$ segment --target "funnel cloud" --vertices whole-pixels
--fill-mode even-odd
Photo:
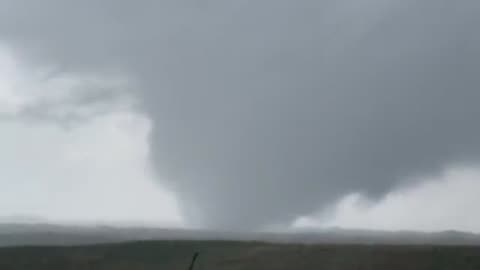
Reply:
[[[480,105],[480,77],[477,73],[480,68],[480,3],[475,1],[413,0],[330,0],[195,1],[191,0],[139,1],[42,1],[0,0],[0,40],[12,47],[23,60],[35,66],[47,66],[71,73],[119,72],[135,83],[131,93],[139,98],[141,108],[151,120],[150,153],[156,172],[175,193],[187,221],[196,226],[234,230],[253,230],[276,224],[288,224],[297,218],[327,206],[342,196],[354,192],[377,198],[419,176],[433,174],[453,164],[476,163],[480,154]]]

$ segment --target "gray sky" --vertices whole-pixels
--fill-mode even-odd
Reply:
[[[2,117],[0,141],[8,150],[0,158],[9,169],[0,173],[2,184],[12,197],[0,211],[10,214],[33,213],[63,220],[146,220],[154,223],[238,230],[252,230],[272,226],[327,226],[430,230],[452,228],[480,231],[480,217],[470,220],[479,201],[471,191],[480,187],[476,180],[480,150],[479,99],[480,42],[478,33],[480,4],[474,1],[415,0],[300,0],[226,1],[208,0],[122,1],[0,0],[0,38],[2,53],[1,76],[0,102]],[[68,202],[52,206],[52,191],[57,195],[56,202]],[[464,208],[465,216],[458,217],[458,207]],[[437,205],[446,211],[432,211]]]

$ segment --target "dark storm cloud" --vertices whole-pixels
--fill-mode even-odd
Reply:
[[[0,34],[30,61],[53,63],[66,70],[81,72],[113,68],[126,72],[138,81],[145,110],[155,123],[151,140],[154,163],[159,174],[169,179],[190,222],[219,228],[252,229],[266,224],[287,222],[300,215],[308,213],[348,192],[361,191],[373,196],[380,195],[407,177],[434,172],[451,163],[476,160],[480,152],[480,89],[480,42],[478,33],[480,6],[476,1],[461,0],[389,1],[364,0],[316,1],[312,0],[222,1],[12,1],[3,0],[0,9]]]

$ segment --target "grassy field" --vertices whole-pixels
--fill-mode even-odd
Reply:
[[[192,255],[196,252],[201,252],[194,269],[200,270],[233,269],[263,270],[276,269],[301,269],[361,270],[386,269],[390,270],[423,269],[447,269],[451,270],[472,269],[480,270],[480,247],[445,247],[423,246],[378,246],[356,245],[285,245],[258,243],[226,242],[215,241],[153,241],[147,242],[70,247],[26,247],[0,248],[0,270],[75,270],[85,269],[131,270],[170,269],[175,270],[188,269]]]

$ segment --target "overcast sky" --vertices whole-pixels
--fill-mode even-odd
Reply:
[[[480,75],[480,13],[480,2],[469,0],[251,0],[236,1],[214,0],[90,0],[83,1],[53,0],[0,0],[0,217],[33,216],[60,222],[105,223],[140,223],[160,226],[239,230],[256,230],[268,228],[321,228],[330,226],[393,230],[405,229],[426,231],[452,229],[480,232],[480,216],[478,212],[480,184]]]

